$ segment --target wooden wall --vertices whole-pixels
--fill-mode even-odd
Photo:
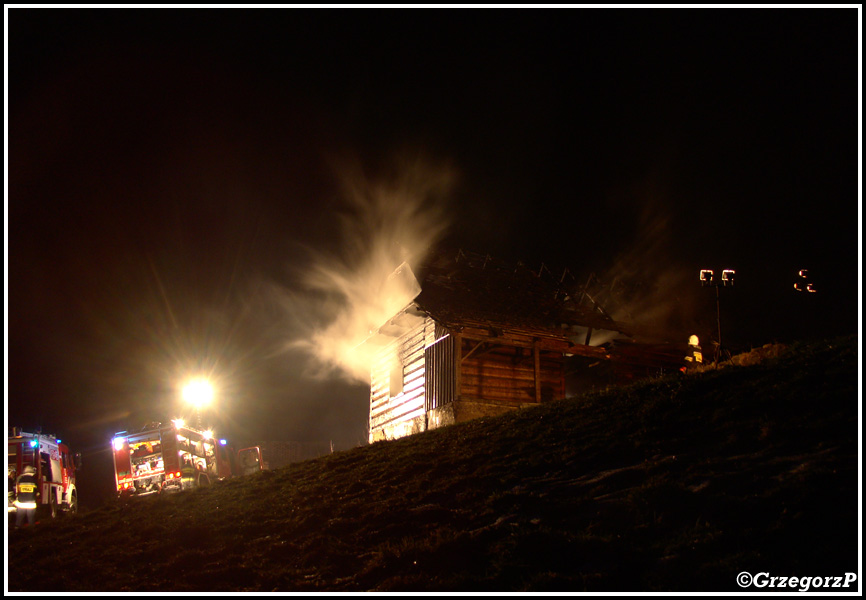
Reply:
[[[542,340],[527,334],[497,332],[493,334],[483,329],[467,327],[458,332],[449,331],[427,316],[419,323],[382,345],[371,374],[370,442],[396,438],[444,425],[482,416],[491,416],[527,405],[561,399],[565,393],[562,341]],[[399,369],[395,377],[395,363]]]
[[[460,335],[461,359],[459,370],[459,398],[464,401],[483,401],[492,404],[510,405],[517,407],[527,403],[535,403],[563,399],[565,392],[563,350],[565,346],[561,340],[543,339],[517,331],[498,331],[495,336],[480,328],[465,327]]]
[[[426,430],[424,389],[425,385],[424,352],[425,347],[435,341],[435,327],[433,319],[427,317],[420,324],[410,329],[381,348],[371,374],[370,442],[391,439]],[[393,395],[391,379],[396,360],[402,373],[402,391]]]
[[[482,400],[495,404],[508,404],[517,407],[523,404],[560,399],[564,396],[564,384],[562,364],[562,353],[537,350],[530,347],[500,345],[464,339],[462,343],[464,357],[475,348],[475,352],[462,360],[460,378],[460,400]],[[539,376],[536,381],[536,368]]]

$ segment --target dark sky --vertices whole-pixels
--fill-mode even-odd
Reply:
[[[315,251],[336,257],[348,251],[340,215],[354,215],[345,198],[347,164],[370,185],[404,179],[404,164],[423,164],[432,178],[446,170],[454,177],[441,206],[448,244],[529,264],[567,266],[576,274],[637,278],[652,289],[653,301],[681,300],[696,322],[715,324],[714,296],[697,281],[701,268],[736,268],[738,287],[724,292],[725,333],[733,347],[859,331],[860,201],[858,182],[858,9],[457,10],[10,9],[8,18],[7,423],[53,431],[93,454],[107,446],[112,433],[178,412],[177,381],[186,373],[206,370],[220,381],[220,401],[207,417],[235,438],[329,440],[348,448],[365,438],[368,390],[337,377],[312,380],[304,354],[283,349],[305,329],[298,321],[327,325],[327,310],[300,310],[314,295],[305,283]],[[808,297],[793,290],[798,269],[807,268],[820,292]]]

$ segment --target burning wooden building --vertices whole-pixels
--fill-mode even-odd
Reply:
[[[365,343],[376,345],[371,381],[369,436],[371,442],[395,438],[483,416],[491,416],[565,397],[565,357],[576,355],[603,362],[610,358],[606,348],[589,346],[594,331],[621,332],[625,329],[583,294],[568,288],[551,273],[535,272],[522,265],[506,265],[487,257],[460,252],[431,260],[419,273],[420,293],[376,331]],[[410,267],[404,263],[392,277],[415,280]]]

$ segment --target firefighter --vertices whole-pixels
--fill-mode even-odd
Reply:
[[[32,526],[35,522],[35,516],[37,505],[37,491],[38,485],[35,468],[29,465],[24,468],[23,473],[16,479],[16,499],[14,504],[17,508],[16,515],[16,529],[20,528],[26,518],[27,524]]]
[[[698,335],[691,335],[688,342],[688,351],[684,359],[686,363],[680,369],[681,372],[685,373],[688,367],[696,366],[703,363],[702,353]]]
[[[13,505],[15,500],[16,492],[16,484],[17,474],[16,470],[14,466],[9,466],[7,472],[7,489],[8,505]]]
[[[186,489],[193,484],[196,475],[195,468],[189,454],[183,455],[183,461],[181,469],[182,477],[182,487]]]

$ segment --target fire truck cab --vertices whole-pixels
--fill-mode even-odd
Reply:
[[[30,433],[13,426],[8,438],[8,467],[7,513],[12,514],[17,512],[15,482],[18,476],[22,474],[25,467],[32,466],[36,471],[38,486],[37,497],[38,509],[43,515],[53,518],[62,513],[75,513],[78,509],[78,494],[76,484],[76,471],[81,465],[80,453],[72,454],[69,448],[53,435],[47,435],[40,432]]]
[[[144,495],[153,493],[179,491],[208,485],[219,480],[248,473],[242,466],[251,462],[250,457],[256,457],[261,466],[261,453],[258,447],[246,448],[237,453],[222,440],[217,440],[211,431],[203,431],[184,425],[182,421],[178,420],[168,425],[157,423],[148,424],[138,432],[119,431],[112,440],[117,494]]]

